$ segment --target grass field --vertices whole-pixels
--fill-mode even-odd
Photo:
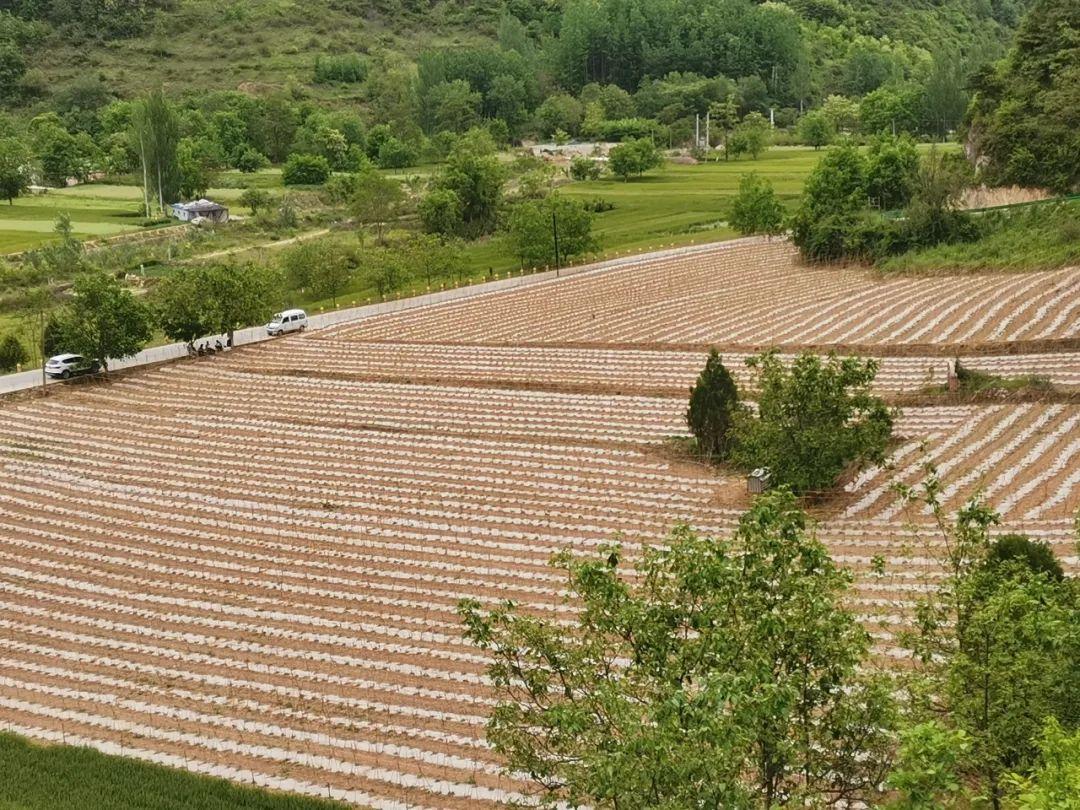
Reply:
[[[333,810],[343,808],[340,804],[248,788],[220,779],[203,777],[184,771],[148,764],[131,758],[107,756],[90,749],[65,746],[41,746],[9,734],[0,734],[0,810],[180,810]]]
[[[17,252],[35,248],[54,239],[53,229],[58,215],[65,212],[71,217],[75,236],[81,239],[93,239],[139,228],[142,217],[139,204],[141,193],[136,187],[101,185],[89,185],[64,189],[53,189],[42,195],[30,195],[18,198],[10,205],[0,204],[0,253]]]

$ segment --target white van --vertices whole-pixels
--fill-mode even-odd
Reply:
[[[274,315],[270,322],[266,326],[266,330],[269,335],[274,336],[296,331],[305,331],[308,325],[307,313],[300,309],[290,309]]]

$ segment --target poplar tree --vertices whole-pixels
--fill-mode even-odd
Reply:
[[[132,108],[132,144],[142,166],[145,215],[150,217],[150,199],[156,198],[159,213],[164,214],[167,200],[172,201],[177,199],[180,191],[181,177],[177,149],[180,138],[179,119],[174,109],[165,96],[163,91],[159,89],[136,101]]]

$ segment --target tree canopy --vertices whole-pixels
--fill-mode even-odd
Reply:
[[[874,796],[887,766],[890,731],[896,721],[888,684],[863,671],[870,639],[858,620],[842,604],[851,576],[836,568],[789,491],[776,491],[760,498],[742,518],[733,538],[705,537],[682,525],[662,545],[645,547],[631,572],[618,546],[604,547],[594,559],[563,552],[554,559],[580,609],[568,624],[509,605],[489,608],[467,599],[460,607],[470,639],[492,658],[487,672],[500,698],[489,724],[489,739],[511,770],[531,775],[546,802],[609,808],[768,807],[823,795],[855,801]]]

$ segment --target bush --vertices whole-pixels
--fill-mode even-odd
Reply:
[[[660,165],[662,161],[662,156],[660,152],[649,138],[640,138],[619,145],[611,149],[609,156],[609,165],[613,173],[626,181],[632,176],[639,176],[650,169]]]
[[[9,332],[0,342],[0,372],[13,372],[22,364],[28,362],[29,356],[24,346],[15,334]]]
[[[594,180],[599,178],[603,170],[603,168],[600,162],[583,156],[575,156],[571,161],[569,170],[572,179],[581,181],[586,180]]]
[[[769,182],[761,178],[754,172],[741,178],[739,191],[734,200],[728,218],[729,224],[742,235],[761,234],[778,235],[783,229],[785,216],[783,207]]]
[[[731,448],[731,429],[741,408],[737,389],[734,379],[724,365],[717,349],[712,349],[705,366],[694,385],[690,390],[690,400],[685,416],[688,426],[695,437],[700,451],[712,460],[724,460],[729,456]]]
[[[404,168],[414,165],[416,160],[415,150],[408,144],[392,136],[381,143],[376,160],[379,167],[386,169],[397,169]]]
[[[271,196],[267,191],[253,187],[249,187],[239,196],[238,201],[241,205],[246,207],[251,211],[252,215],[257,215],[261,210],[265,210],[270,207],[272,200]]]
[[[448,189],[434,189],[419,203],[418,213],[425,231],[429,233],[448,235],[459,233],[463,225],[461,200],[456,193]]]
[[[235,161],[236,168],[242,172],[247,173],[252,173],[269,166],[269,160],[260,152],[254,148],[248,147],[241,152],[237,157]]]
[[[1064,578],[1064,571],[1049,545],[1043,542],[1033,541],[1024,534],[1008,534],[1000,537],[989,548],[986,560],[986,565],[993,568],[1008,563],[1019,563],[1036,573],[1045,574],[1048,578],[1061,582]]]
[[[294,154],[289,156],[282,170],[282,180],[285,185],[319,185],[327,181],[331,174],[331,166],[325,157],[307,154]]]
[[[602,197],[595,197],[584,202],[585,209],[594,213],[601,213],[612,210],[616,207],[614,203]]]
[[[789,370],[774,351],[747,359],[747,364],[758,370],[758,415],[746,415],[736,420],[732,457],[736,464],[747,469],[766,467],[771,470],[773,484],[789,486],[796,494],[830,489],[844,470],[870,463],[882,464],[891,435],[894,416],[881,399],[871,394],[871,386],[878,368],[877,361],[831,355],[824,359],[808,352],[796,357]]]

